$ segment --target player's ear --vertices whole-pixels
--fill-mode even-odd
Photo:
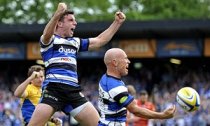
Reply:
[[[63,27],[63,22],[62,21],[58,21],[57,26],[59,27]]]
[[[113,58],[112,63],[116,68],[118,64],[118,63],[116,59],[114,59]]]

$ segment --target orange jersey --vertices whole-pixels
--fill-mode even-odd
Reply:
[[[146,108],[150,110],[155,111],[155,105],[154,104],[150,102],[145,102],[143,105],[140,100],[137,100],[137,105],[143,108]],[[142,118],[141,117],[137,120],[139,121],[135,121],[133,126],[148,126],[148,119]]]

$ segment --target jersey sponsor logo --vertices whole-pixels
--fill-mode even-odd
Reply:
[[[69,58],[61,58],[61,61],[71,61],[71,59]]]
[[[65,48],[62,46],[57,50],[61,53],[65,53],[65,55],[70,54],[76,54],[76,50],[75,49],[71,49]]]

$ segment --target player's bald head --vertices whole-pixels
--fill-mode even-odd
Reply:
[[[108,50],[107,50],[104,57],[104,62],[107,66],[113,59],[115,59],[119,58],[120,55],[124,53],[124,51],[122,49],[118,48],[113,48]]]

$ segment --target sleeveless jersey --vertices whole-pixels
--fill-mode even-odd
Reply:
[[[41,49],[40,49],[43,61],[44,61],[45,67],[45,79],[43,83],[43,87],[45,87],[49,82],[53,82],[71,85],[72,86],[79,87],[78,83],[77,66],[77,60],[76,62],[77,57],[77,53],[81,51],[88,51],[89,43],[89,39],[82,39],[75,37],[63,38],[57,35],[53,35],[52,40],[48,45],[43,44],[43,43],[40,38],[40,41]]]
[[[108,75],[106,74],[104,74],[101,79],[99,83],[99,97],[98,106],[100,113],[100,119],[99,126],[115,126],[120,125],[124,126],[126,121],[126,115],[127,111],[125,107],[131,102],[134,100],[134,97],[129,94],[127,88],[122,80]]]

